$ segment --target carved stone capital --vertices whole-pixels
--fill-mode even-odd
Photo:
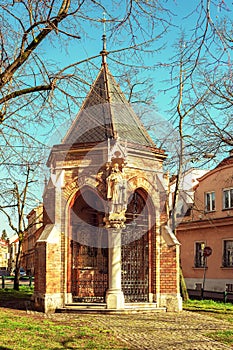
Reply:
[[[125,228],[125,223],[126,219],[125,214],[125,210],[121,211],[123,212],[117,213],[109,213],[104,219],[104,223],[105,221],[106,228],[113,228],[120,229]]]

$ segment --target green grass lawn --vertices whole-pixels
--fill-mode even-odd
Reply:
[[[217,302],[210,300],[188,300],[190,301],[184,302],[183,306],[184,310],[187,310],[202,313],[207,313],[211,316],[215,318],[227,321],[231,323],[233,329],[233,304],[229,303],[225,303]],[[205,335],[217,341],[219,341],[232,346],[233,344],[233,330],[232,329],[228,330],[223,330],[211,332]]]
[[[94,324],[83,324],[76,319],[72,323],[68,324],[64,322],[61,324],[53,320],[45,319],[41,319],[41,317],[22,315],[17,314],[8,310],[1,310],[0,315],[0,348],[21,350],[42,349],[89,349],[124,349],[124,346],[118,342],[110,331],[102,329],[95,329]]]
[[[226,303],[218,302],[211,300],[191,300],[191,299],[186,302],[183,303],[183,307],[185,310],[196,311],[208,312],[217,313],[225,315],[227,313],[231,314],[232,312],[233,314],[233,304],[231,303]]]
[[[6,350],[10,349],[15,350],[38,350],[79,349],[94,349],[98,350],[115,349],[128,349],[115,336],[112,331],[95,327],[94,316],[91,323],[89,317],[87,323],[84,316],[80,322],[78,315],[72,319],[62,320],[56,320],[56,318],[51,319],[47,316],[41,313],[33,313],[28,314],[24,311],[20,310],[1,307],[0,310],[0,350]],[[28,288],[20,288],[19,293],[11,289],[7,290],[0,290],[0,298],[1,306],[13,299],[17,302],[29,299],[32,293],[32,289]]]
[[[17,291],[12,288],[10,288],[0,289],[0,299],[1,301],[5,300],[11,300],[17,298],[23,299],[27,299],[29,300],[33,293],[34,288],[32,287],[24,286],[20,286],[20,290],[18,291]]]

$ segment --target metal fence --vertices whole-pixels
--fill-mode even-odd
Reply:
[[[1,279],[0,288],[4,289],[9,288],[13,288],[14,284],[14,276],[1,276]],[[34,277],[23,276],[25,277],[20,277],[19,282],[20,286],[28,286],[30,287],[34,285]]]
[[[225,291],[222,292],[214,291],[200,290],[188,289],[189,298],[192,299],[203,300],[201,299],[207,300],[211,300],[218,301],[226,303],[227,302],[233,303],[233,292],[229,292]]]

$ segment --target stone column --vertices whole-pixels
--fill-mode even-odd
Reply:
[[[121,231],[123,230],[119,229],[109,228],[108,230],[109,250],[108,248],[109,254],[108,256],[109,260],[108,272],[109,278],[109,289],[107,290],[106,297],[107,309],[124,309],[124,297],[123,293],[121,289]]]

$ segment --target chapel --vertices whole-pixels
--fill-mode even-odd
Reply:
[[[77,305],[102,305],[102,309],[110,311],[144,307],[163,308],[169,311],[181,311],[182,305],[179,288],[179,243],[169,227],[168,222],[167,204],[168,179],[163,170],[163,163],[166,157],[165,151],[157,147],[124,95],[109,69],[107,62],[106,39],[103,35],[102,65],[77,115],[60,144],[53,146],[46,165],[51,169],[50,179],[45,187],[43,199],[44,211],[43,230],[36,244],[35,257],[35,283],[34,298],[35,308],[44,312],[51,312]]]

